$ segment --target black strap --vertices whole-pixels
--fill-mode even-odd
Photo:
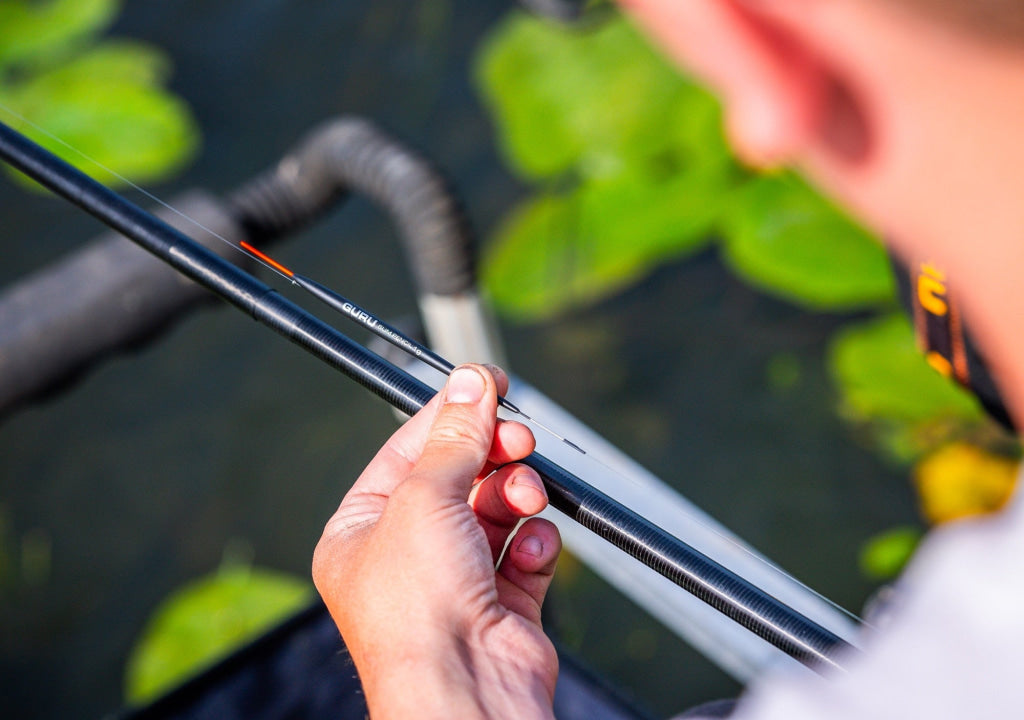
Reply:
[[[901,299],[911,314],[918,344],[930,365],[944,375],[954,380],[974,394],[992,417],[1012,431],[1014,426],[994,380],[964,324],[963,317],[950,290],[946,270],[927,260],[916,260],[907,267],[894,262]]]

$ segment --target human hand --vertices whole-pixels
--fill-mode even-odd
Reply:
[[[547,505],[547,495],[535,471],[514,463],[534,450],[533,433],[519,423],[496,420],[496,396],[507,391],[508,379],[499,369],[476,365],[456,368],[442,391],[389,439],[353,486],[326,527],[314,554],[313,579],[341,632],[359,673],[374,720],[395,717],[551,717],[558,658],[540,623],[540,610],[561,546],[557,530],[548,520],[527,519],[512,540],[497,572],[494,566],[519,519],[535,514]]]

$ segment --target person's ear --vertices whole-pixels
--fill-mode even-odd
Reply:
[[[760,9],[761,3],[738,0],[619,0],[625,9],[661,43],[670,55],[710,84],[719,94],[725,105],[727,130],[735,148],[747,161],[760,166],[775,166],[790,160],[819,135],[832,90],[827,75],[812,52],[773,15]]]

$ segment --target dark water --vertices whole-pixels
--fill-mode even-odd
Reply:
[[[189,318],[157,345],[107,363],[62,397],[27,409],[0,426],[0,559],[25,552],[49,557],[37,574],[0,584],[0,691],[5,717],[98,717],[119,707],[126,652],[154,605],[182,582],[216,568],[227,545],[246,544],[258,564],[306,576],[313,543],[346,487],[394,426],[390,413],[380,402],[233,311],[220,309]],[[807,314],[759,295],[728,276],[712,252],[663,270],[624,295],[551,324],[504,328],[511,367],[807,582],[845,605],[858,607],[870,589],[854,569],[857,546],[867,535],[914,516],[903,475],[880,465],[838,420],[821,355],[837,319]],[[496,158],[490,127],[470,85],[470,60],[476,44],[506,6],[478,0],[361,3],[270,0],[137,1],[128,4],[114,32],[166,47],[176,62],[173,86],[192,105],[204,133],[203,154],[181,179],[153,190],[164,196],[194,185],[224,193],[272,162],[310,128],[337,113],[363,113],[429,153],[455,179],[476,226],[486,232],[522,192]],[[736,691],[732,683],[587,572],[569,565],[553,596],[552,629],[588,663],[660,715],[699,700]],[[288,259],[388,317],[408,313],[415,307],[401,256],[387,220],[363,201],[354,201],[288,246]],[[47,262],[98,232],[95,222],[50,198],[31,197],[7,184],[0,191],[4,283]],[[780,359],[795,382],[773,389],[767,378]]]

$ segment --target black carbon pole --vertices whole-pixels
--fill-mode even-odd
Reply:
[[[0,122],[0,158],[60,196],[88,212],[187,276],[369,389],[397,409],[412,415],[432,398],[435,391],[331,327],[258,280],[47,151],[8,126]],[[625,507],[536,452],[522,461],[541,474],[551,505],[794,658],[816,670],[841,669],[841,655],[851,647],[841,638]]]

